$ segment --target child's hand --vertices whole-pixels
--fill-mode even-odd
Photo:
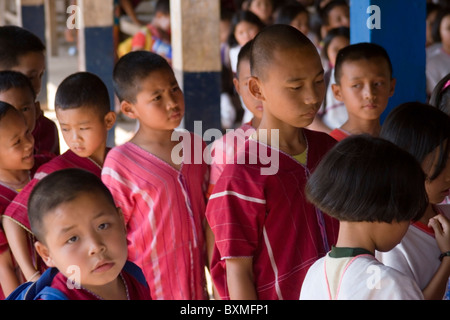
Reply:
[[[439,214],[429,220],[428,226],[433,228],[435,234],[435,238],[439,248],[441,252],[445,252],[450,251],[450,221],[446,217],[441,214]]]

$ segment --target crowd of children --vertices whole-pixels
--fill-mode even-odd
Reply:
[[[200,136],[179,128],[185,113],[184,96],[171,66],[169,1],[159,1],[153,21],[122,47],[112,74],[115,95],[121,113],[139,122],[135,135],[126,143],[108,149],[105,140],[116,119],[105,83],[94,73],[78,72],[67,76],[58,86],[55,98],[56,117],[68,150],[60,155],[56,124],[44,116],[37,99],[45,66],[45,46],[32,33],[20,27],[0,26],[0,298],[14,300],[155,300],[260,299],[264,300],[361,299],[450,300],[448,285],[450,274],[450,111],[450,74],[437,65],[428,71],[428,103],[408,102],[395,107],[382,124],[380,118],[396,88],[390,57],[382,46],[371,43],[349,44],[349,1],[279,1],[263,0],[223,1],[221,58],[223,68],[238,99],[232,130],[208,146]],[[447,50],[446,36],[427,41],[427,58]],[[437,31],[445,32],[448,16],[441,8],[434,17]],[[212,292],[207,289],[207,276],[212,281]],[[431,76],[434,69],[446,73],[437,75]]]

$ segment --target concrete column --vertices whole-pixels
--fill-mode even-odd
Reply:
[[[220,0],[171,0],[171,19],[172,39],[173,67],[180,85],[184,91],[186,108],[184,122],[184,127],[190,131],[194,131],[194,121],[202,121],[202,131],[212,128],[221,129],[220,114],[221,71],[219,30],[220,12]]]
[[[110,95],[111,106],[111,110],[114,110],[114,93],[112,81],[112,77],[114,66],[113,25],[114,15],[113,16],[114,0],[78,0],[77,7],[74,7],[75,11],[69,23],[73,23],[75,27],[79,28],[78,36],[79,44],[79,70],[86,71],[96,74],[103,80],[107,87]],[[114,129],[111,129],[108,139],[108,146],[114,146]]]
[[[425,67],[426,60],[425,51],[426,27],[426,1],[392,0],[350,0],[350,26],[351,43],[368,42],[377,43],[386,49],[392,61],[394,72],[393,76],[397,79],[395,92],[382,116],[382,122],[392,108],[404,102],[413,101],[426,102],[426,90]]]

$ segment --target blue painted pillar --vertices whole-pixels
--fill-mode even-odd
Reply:
[[[208,129],[221,129],[220,112],[221,70],[219,33],[220,7],[220,0],[171,0],[171,18],[173,65],[174,70],[185,97],[185,107],[184,128],[199,133],[199,128],[195,130],[194,121],[201,121],[202,133]]]
[[[73,21],[79,28],[79,70],[90,72],[96,74],[103,80],[109,91],[111,104],[111,110],[114,110],[114,94],[112,78],[115,61],[114,56],[113,33],[114,13],[113,15],[114,5],[114,0],[104,0],[100,1],[84,0],[78,0],[78,14]],[[108,146],[113,147],[115,138],[114,128],[110,130],[108,140]],[[75,19],[81,19],[81,23]]]
[[[425,51],[426,27],[426,0],[350,0],[350,29],[351,43],[368,42],[379,44],[385,48],[391,58],[394,72],[393,76],[397,79],[395,93],[390,99],[388,106],[380,119],[384,120],[389,111],[401,103],[409,101],[415,101],[426,102],[425,64],[426,60]]]
[[[21,22],[21,26],[26,29],[32,32],[41,39],[42,43],[46,45],[45,30],[45,9],[44,0],[21,0],[19,9]],[[46,71],[42,79],[42,84],[41,91],[39,95],[38,100],[42,106],[46,106],[48,101],[47,92],[47,88],[48,76]]]

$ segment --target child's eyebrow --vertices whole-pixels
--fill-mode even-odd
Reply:
[[[9,140],[12,141],[16,139],[20,136],[20,134],[16,134]]]
[[[150,92],[150,95],[156,95],[161,93],[166,90],[164,89],[158,89],[152,92]],[[170,87],[177,86],[178,86],[178,83],[175,79],[174,81],[170,83]]]
[[[90,123],[92,121],[90,120],[91,119],[80,122],[76,123],[76,125],[85,125]],[[60,125],[68,125],[68,124],[61,122],[60,121]]]
[[[59,231],[60,236],[61,235],[64,235],[66,233],[70,231],[70,230],[75,228],[75,225],[70,225],[70,226],[63,228]]]
[[[295,82],[302,81],[307,79],[307,77],[299,77],[295,78],[289,78],[286,82],[290,83]],[[315,75],[315,77],[316,77],[320,76],[324,74],[324,72],[323,68],[320,72]]]

